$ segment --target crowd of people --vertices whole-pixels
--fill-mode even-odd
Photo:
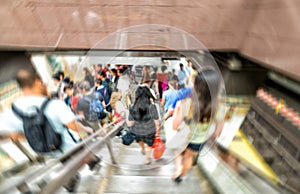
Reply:
[[[179,183],[192,166],[192,160],[206,141],[204,134],[211,120],[215,120],[219,123],[215,132],[209,139],[214,138],[220,134],[221,128],[221,123],[214,111],[219,89],[219,79],[215,71],[211,70],[200,71],[191,66],[191,61],[187,61],[187,65],[178,64],[178,68],[170,69],[166,64],[159,67],[135,65],[105,65],[99,64],[93,65],[93,68],[87,67],[82,68],[83,77],[81,81],[74,82],[62,72],[56,72],[52,77],[56,87],[55,91],[47,92],[46,86],[35,72],[20,70],[16,79],[22,89],[24,96],[17,100],[14,104],[24,111],[30,111],[32,106],[40,107],[44,100],[49,97],[53,99],[44,114],[53,121],[55,128],[63,134],[63,150],[70,149],[75,142],[71,140],[69,135],[65,133],[64,126],[70,129],[78,139],[83,132],[89,134],[101,129],[112,122],[116,124],[122,120],[126,120],[126,124],[130,131],[141,148],[141,153],[146,157],[145,164],[151,164],[151,151],[155,136],[159,136],[162,129],[161,123],[172,118],[172,126],[175,131],[181,122],[188,122],[192,135],[186,148],[175,159],[176,171],[172,178],[175,182]],[[22,132],[22,122],[13,112],[6,123],[5,128],[12,131]],[[94,116],[94,112],[99,113]]]
[[[188,60],[186,66],[179,62],[179,68],[166,72],[168,68],[164,65],[160,67],[148,66],[134,66],[120,65],[113,69],[97,67],[94,74],[95,87],[92,91],[101,93],[103,105],[108,113],[110,119],[102,119],[101,124],[112,121],[121,116],[121,113],[126,113],[127,122],[126,123],[130,130],[134,135],[136,142],[140,145],[142,154],[146,155],[146,159],[145,164],[151,164],[151,159],[150,155],[155,136],[160,135],[161,127],[162,122],[172,118],[172,128],[175,130],[179,128],[180,123],[189,121],[189,127],[192,135],[186,148],[178,154],[175,161],[176,167],[176,171],[173,176],[173,180],[178,183],[182,181],[182,177],[189,171],[193,164],[193,160],[197,155],[205,143],[207,139],[212,139],[217,137],[220,133],[223,125],[222,120],[215,110],[218,102],[220,80],[218,74],[214,71],[209,69],[200,71],[192,67],[192,63]],[[205,136],[211,121],[218,123],[215,132],[209,137]],[[85,69],[86,75],[83,84],[87,85],[86,81],[91,79],[92,74]],[[159,104],[159,109],[155,104]],[[111,73],[106,75],[107,71]],[[81,110],[78,107],[76,111]],[[113,85],[114,88],[109,88]]]
[[[155,97],[153,99],[158,102],[164,107],[164,111],[168,110],[171,111],[170,105],[177,95],[177,91],[188,86],[191,73],[191,66],[186,66],[186,71],[183,67],[184,64],[180,63],[178,73],[176,68],[171,70],[173,71],[166,72],[168,66],[164,65],[160,67],[135,65],[116,65],[112,68],[110,68],[110,64],[105,65],[99,64],[93,65],[93,68],[85,67],[82,69],[83,75],[83,79],[74,83],[69,77],[64,75],[64,72],[57,72],[52,76],[55,86],[55,90],[50,92],[51,97],[63,100],[79,118],[95,130],[105,126],[112,121],[115,112],[111,105],[111,97],[114,92],[118,92],[120,100],[128,110],[130,104],[133,104],[135,99],[135,89],[138,84],[146,84]],[[89,102],[95,97],[95,93],[100,101],[104,111],[103,115],[97,121],[89,119]]]

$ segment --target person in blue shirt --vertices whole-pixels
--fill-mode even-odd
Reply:
[[[184,88],[185,86],[187,75],[187,74],[184,69],[184,66],[181,62],[180,65],[180,70],[178,72],[178,89]]]

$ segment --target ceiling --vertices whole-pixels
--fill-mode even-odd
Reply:
[[[268,67],[281,72],[300,81],[300,35],[300,27],[299,23],[300,15],[300,0],[232,0],[228,1],[218,0],[126,0],[15,0],[1,0],[0,11],[0,50],[39,50],[53,51],[58,50],[89,49],[93,48],[102,49],[161,49],[184,50],[202,50],[237,51],[242,55],[257,61]]]

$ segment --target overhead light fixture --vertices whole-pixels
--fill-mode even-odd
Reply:
[[[232,57],[232,58],[228,60],[228,68],[231,70],[236,71],[241,70],[242,66],[241,62],[235,57],[236,56]]]

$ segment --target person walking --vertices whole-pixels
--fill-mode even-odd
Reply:
[[[89,134],[94,133],[92,129],[84,126],[80,123],[76,121],[76,117],[69,107],[65,103],[64,101],[57,99],[49,99],[46,86],[42,81],[41,77],[32,69],[20,69],[17,73],[16,80],[20,87],[23,95],[13,102],[14,112],[12,109],[8,109],[2,114],[6,116],[0,120],[1,127],[0,132],[1,136],[6,136],[12,138],[18,137],[23,139],[30,138],[24,135],[25,131],[24,127],[27,125],[20,114],[25,115],[30,115],[38,113],[38,110],[42,110],[42,105],[48,101],[47,105],[44,106],[43,113],[51,125],[53,130],[61,136],[61,145],[52,151],[38,153],[45,156],[52,157],[57,157],[63,153],[73,148],[77,143],[80,138],[79,132],[83,132]],[[68,191],[73,192],[78,181],[78,176],[74,176],[65,186]],[[95,165],[99,160],[94,156],[90,161]],[[44,141],[39,138],[35,138],[35,140]],[[44,144],[47,142],[40,142],[40,144]],[[32,138],[27,140],[32,142]],[[33,146],[33,150],[35,150]]]
[[[94,131],[96,131],[105,126],[105,125],[108,121],[107,114],[106,109],[105,111],[106,105],[103,96],[98,92],[93,91],[90,85],[87,81],[82,81],[79,86],[81,90],[82,96],[79,100],[76,109],[76,111],[80,118],[82,122],[87,124],[87,126],[91,126]],[[97,108],[97,104],[101,107],[98,107],[103,109],[98,113],[95,111],[98,111],[93,108]],[[95,105],[94,107],[91,103],[92,103],[96,104]]]
[[[151,160],[150,156],[153,143],[154,143],[155,136],[158,136],[160,131],[160,125],[159,114],[156,107],[154,103],[151,102],[151,98],[154,99],[154,97],[147,86],[148,85],[141,85],[136,89],[135,100],[133,104],[129,106],[129,112],[128,117],[126,120],[127,126],[131,128],[131,132],[134,134],[136,142],[138,143],[141,148],[141,153],[146,155],[146,159],[145,164],[150,164]],[[149,147],[145,148],[145,143]]]
[[[178,72],[178,89],[184,88],[186,83],[187,74],[185,70],[184,71],[184,66],[181,62],[179,65],[180,65],[180,70]]]
[[[193,164],[193,159],[199,152],[207,140],[212,140],[219,136],[223,127],[222,115],[220,113],[217,108],[219,96],[219,92],[220,80],[218,74],[213,70],[207,69],[209,70],[203,70],[197,74],[192,85],[192,90],[191,95],[177,102],[173,115],[173,129],[177,130],[181,123],[184,122],[189,126],[190,130],[189,138],[189,142],[186,148],[176,157],[175,161],[176,171],[171,179],[178,183],[182,181],[182,177],[190,170]],[[211,122],[216,122],[216,128],[213,134],[208,137],[207,136],[208,129]]]

